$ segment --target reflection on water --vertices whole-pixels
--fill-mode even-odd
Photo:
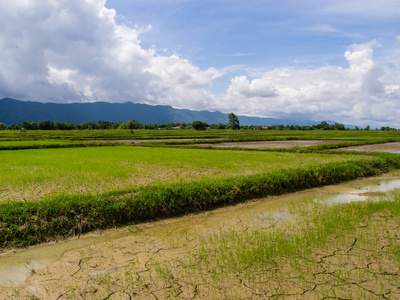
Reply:
[[[400,177],[396,174],[386,174],[379,177],[369,178],[348,182],[333,186],[327,186],[298,192],[286,195],[270,197],[247,202],[236,206],[223,208],[212,211],[165,221],[156,222],[140,226],[144,228],[137,231],[127,230],[127,228],[107,231],[102,235],[93,233],[85,236],[55,243],[41,245],[0,255],[0,286],[16,284],[22,286],[35,294],[31,287],[26,287],[22,284],[33,270],[44,269],[49,265],[60,259],[65,252],[75,249],[79,249],[89,245],[93,245],[126,237],[134,237],[138,243],[137,245],[148,246],[162,238],[178,234],[182,234],[182,230],[191,230],[205,233],[211,228],[222,228],[233,221],[236,225],[241,222],[262,226],[264,221],[270,224],[277,224],[295,217],[287,208],[289,204],[299,202],[309,198],[333,204],[344,203],[355,201],[364,201],[373,196],[378,196],[380,192],[387,192],[400,187]]]
[[[110,237],[91,234],[93,235],[81,238],[76,238],[51,244],[47,244],[35,246],[23,250],[19,250],[0,257],[0,285],[21,285],[33,270],[43,269],[47,267],[47,266],[60,258],[64,252],[90,245],[106,240],[110,240]],[[113,236],[113,238],[117,238],[119,236]]]
[[[372,182],[366,186],[356,188],[346,187],[347,191],[339,194],[330,199],[326,201],[329,204],[336,204],[347,203],[357,201],[365,201],[369,199],[375,198],[379,198],[381,197],[380,193],[382,193],[390,191],[400,187],[400,180],[396,179],[391,180],[384,180],[377,182]],[[336,186],[325,187],[328,189],[335,190]],[[340,186],[338,190],[340,192]]]

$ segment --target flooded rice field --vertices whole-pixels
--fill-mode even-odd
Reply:
[[[258,149],[259,148],[283,148],[302,147],[306,147],[323,144],[327,144],[338,143],[338,140],[286,140],[282,141],[266,141],[244,142],[230,142],[214,144],[201,144],[206,146],[225,147],[238,147]]]
[[[149,263],[155,259],[174,259],[198,247],[193,236],[205,236],[225,231],[264,228],[291,221],[293,216],[288,210],[288,205],[310,199],[334,204],[355,201],[363,201],[372,197],[378,197],[383,193],[400,187],[400,172],[393,172],[376,177],[357,180],[336,185],[311,189],[287,195],[270,197],[202,213],[154,222],[133,225],[122,228],[93,233],[61,241],[23,249],[8,250],[0,255],[0,299],[17,296],[22,297],[34,297],[41,299],[85,299],[92,295],[94,299],[102,298],[96,296],[104,287],[112,274],[127,273],[128,267],[135,266],[136,281],[140,279],[140,274],[148,269]],[[156,299],[157,292],[153,291],[146,299]],[[79,290],[80,294],[70,292]]]
[[[202,146],[225,147],[240,147],[252,149],[266,149],[302,147],[306,147],[324,144],[334,144],[340,142],[350,142],[350,140],[302,140],[284,140],[282,141],[255,141],[251,142],[247,141],[241,142],[224,142],[213,144],[201,144]],[[357,146],[341,148],[338,150],[351,151],[380,152],[400,153],[400,142],[389,143],[368,145]],[[86,142],[111,142],[129,144],[139,144],[145,142],[155,142],[178,141],[195,141],[195,139],[154,139],[150,140],[140,139],[134,139],[130,140],[91,140]],[[218,138],[217,138],[213,140],[223,140]]]
[[[193,141],[198,140],[200,139],[187,138],[184,138],[180,139],[130,139],[110,140],[85,140],[85,142],[95,142],[114,143],[133,144],[138,144],[148,142],[160,142],[179,141]],[[221,138],[213,138],[213,140],[221,140]]]
[[[383,152],[396,153],[400,153],[400,142],[395,142],[391,143],[378,144],[348,147],[339,149],[339,150],[354,151],[375,152]]]

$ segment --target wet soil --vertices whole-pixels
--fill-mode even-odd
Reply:
[[[244,142],[225,142],[214,144],[200,144],[205,146],[224,147],[240,147],[257,149],[260,148],[284,148],[301,147],[305,147],[323,144],[338,143],[338,140],[286,140],[284,141],[266,141]],[[110,142],[130,144],[139,144],[145,142],[154,142],[177,141],[194,141],[197,139],[155,139],[149,140],[141,139],[134,139],[130,140],[91,140],[86,142]],[[215,140],[224,140],[222,139],[216,138]],[[345,141],[339,141],[342,142],[347,142]]]
[[[225,147],[240,147],[254,149],[265,149],[302,147],[306,147],[324,144],[334,144],[339,142],[338,140],[286,140],[284,141],[265,141],[243,142],[223,142],[215,144],[201,144],[202,146]],[[337,150],[350,151],[380,152],[400,153],[400,142],[395,142],[391,143],[368,145],[356,146],[350,147],[340,148]],[[92,140],[86,142],[112,142],[130,144],[139,144],[145,142],[154,142],[177,141],[193,141],[196,139],[157,139],[149,140],[141,139],[134,139],[130,140]],[[351,142],[342,140],[340,142]]]
[[[301,202],[305,199],[319,199],[336,203],[362,200],[400,186],[400,174],[397,172],[370,179],[364,179],[333,186],[318,188],[287,195],[256,200],[199,214],[137,225],[95,233],[55,243],[41,245],[23,250],[13,250],[0,254],[0,299],[161,299],[177,297],[183,299],[223,299],[229,294],[234,298],[234,293],[243,298],[264,299],[271,297],[286,299],[314,299],[325,290],[337,289],[336,296],[343,298],[360,290],[365,291],[365,299],[391,295],[393,299],[399,296],[398,261],[384,252],[391,247],[397,247],[400,234],[398,222],[385,216],[378,216],[360,229],[377,228],[385,229],[371,235],[368,248],[354,237],[340,247],[334,246],[322,251],[316,250],[312,257],[303,257],[304,265],[294,268],[287,262],[264,271],[259,283],[250,285],[245,279],[229,279],[226,286],[213,287],[211,274],[206,273],[197,279],[186,273],[187,257],[202,245],[199,240],[214,233],[251,230],[260,228],[267,230],[283,225],[292,220],[294,216],[286,209],[290,203]],[[310,267],[306,262],[311,259],[318,262]],[[394,246],[388,244],[388,237],[397,242]],[[192,268],[196,268],[196,262],[191,262]]]
[[[338,149],[339,150],[350,151],[354,151],[375,152],[385,152],[396,153],[400,153],[400,142],[394,142],[392,143],[378,144],[349,147]]]
[[[187,138],[185,139],[133,139],[109,140],[87,140],[84,142],[100,142],[109,143],[107,142],[115,143],[134,144],[138,144],[146,142],[158,142],[177,141],[190,141],[201,140],[199,139]],[[220,140],[220,138],[213,138],[213,140]]]
[[[284,141],[267,141],[245,142],[230,142],[214,144],[201,144],[206,146],[223,147],[238,147],[258,149],[259,148],[284,148],[301,147],[305,147],[323,144],[339,143],[337,140],[286,140]],[[344,140],[339,142],[345,142]]]

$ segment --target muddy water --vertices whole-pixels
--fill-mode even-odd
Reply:
[[[316,145],[325,144],[338,143],[338,140],[286,140],[282,141],[271,141],[239,142],[230,142],[214,144],[201,144],[205,146],[224,147],[239,147],[256,149],[263,148],[282,148],[303,147],[307,147]],[[346,142],[345,140],[340,142]]]
[[[338,150],[351,151],[356,151],[377,152],[383,152],[396,153],[400,153],[400,142],[395,142],[391,143],[378,144],[368,145],[358,146],[343,148],[342,148]]]
[[[48,275],[42,274],[41,280],[47,282],[56,278],[63,278],[64,267],[75,263],[80,268],[81,260],[77,259],[82,253],[91,258],[101,254],[102,257],[113,256],[120,250],[119,257],[113,257],[112,268],[95,268],[105,259],[101,259],[93,266],[93,272],[90,276],[115,269],[138,253],[145,252],[160,247],[166,240],[189,233],[206,234],[245,224],[244,226],[261,227],[266,224],[286,222],[290,216],[287,210],[288,205],[308,199],[315,199],[319,201],[327,201],[331,203],[341,203],[353,201],[363,201],[371,197],[378,197],[380,192],[386,192],[400,187],[400,172],[395,172],[376,177],[363,179],[344,183],[337,185],[311,189],[291,194],[260,199],[203,213],[122,228],[95,233],[55,243],[45,244],[22,250],[9,251],[0,255],[0,295],[12,287],[18,286],[35,295],[40,296],[41,281],[29,279],[36,276],[39,270],[53,269]],[[71,271],[70,278],[75,274]]]

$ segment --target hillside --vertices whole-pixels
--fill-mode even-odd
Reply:
[[[85,103],[58,104],[54,103],[43,103],[27,101],[22,101],[9,98],[0,99],[0,122],[9,125],[21,123],[25,121],[36,122],[43,120],[55,121],[79,124],[89,121],[97,121],[101,120],[117,122],[126,122],[133,119],[146,124],[155,124],[180,122],[181,123],[190,123],[196,120],[200,120],[209,124],[227,123],[227,114],[219,112],[199,111],[195,111],[184,109],[176,109],[170,106],[154,106],[143,104],[137,104],[129,102],[125,103],[109,103],[105,102]],[[319,123],[311,120],[289,120],[281,119],[238,116],[241,125],[259,125],[268,126],[276,124],[292,125],[310,125]]]

